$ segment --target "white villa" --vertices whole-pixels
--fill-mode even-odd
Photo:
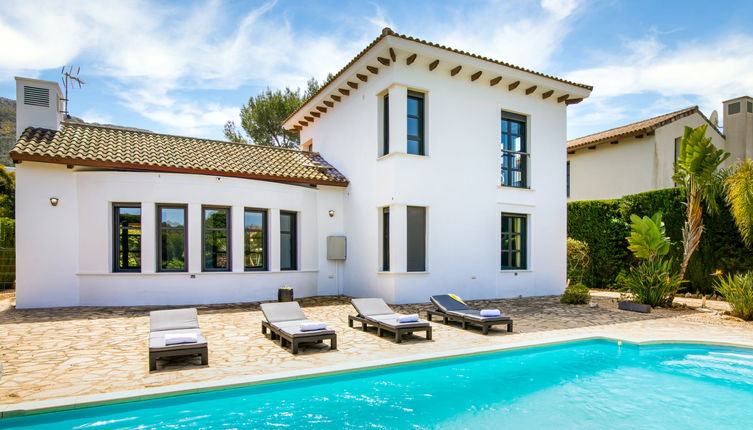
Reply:
[[[731,153],[726,165],[737,160],[753,157],[753,98],[745,96],[723,102],[724,135],[717,126],[717,114],[713,113],[710,121],[696,106],[568,141],[567,145],[568,153],[567,159],[568,197],[570,201],[619,198],[625,195],[673,187],[674,164],[679,154],[680,143],[686,126],[695,127],[707,125],[706,136],[711,138],[714,145]]]
[[[60,111],[60,90],[57,83],[17,78],[17,144],[10,154],[17,166],[17,307],[22,308],[68,306],[201,304],[271,300],[282,285],[294,286],[296,297],[339,294],[380,297],[391,303],[425,302],[431,294],[454,292],[468,299],[559,294],[566,284],[566,106],[588,97],[592,88],[461,51],[385,30],[283,124],[301,134],[302,151],[158,134],[148,131],[65,122]]]

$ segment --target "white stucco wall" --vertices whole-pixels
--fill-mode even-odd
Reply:
[[[274,299],[279,286],[293,285],[297,297],[337,293],[340,280],[336,263],[326,260],[326,235],[343,233],[341,211],[342,189],[337,187],[314,188],[261,181],[200,175],[72,170],[63,165],[25,162],[17,166],[17,304],[19,308],[56,306],[180,304],[222,303]],[[156,273],[156,203],[188,204],[188,271],[179,273]],[[113,202],[142,203],[142,273],[112,273],[112,206]],[[201,272],[201,209],[202,205],[231,206],[232,272]],[[243,272],[243,211],[244,207],[268,209],[268,242],[269,272]],[[279,210],[298,212],[298,245],[299,271],[279,271]],[[48,199],[53,196],[60,198],[58,207],[52,207]],[[326,214],[331,208],[338,213],[334,218]]]
[[[348,258],[344,268],[345,293],[355,296],[380,296],[393,303],[425,302],[431,294],[453,292],[468,298],[506,297],[559,294],[565,287],[565,174],[566,106],[552,99],[542,100],[540,94],[526,96],[522,90],[508,91],[509,80],[490,88],[487,73],[480,82],[471,82],[466,72],[451,78],[448,70],[458,63],[443,60],[435,71],[428,72],[428,63],[441,54],[433,51],[407,67],[404,60],[410,51],[398,51],[398,60],[389,67],[382,67],[355,91],[302,131],[302,142],[312,138],[314,148],[348,177],[350,184],[344,198],[345,221],[344,226],[349,241]],[[500,187],[500,114],[502,110],[529,116],[530,190]],[[529,214],[528,270],[500,271],[501,212]],[[406,273],[406,209],[407,205],[427,207],[427,271],[418,273]],[[405,95],[407,88],[425,93],[427,156],[406,155]],[[380,272],[380,208],[390,206],[391,272]],[[390,145],[396,153],[380,158],[380,101],[385,91],[390,91]]]
[[[626,195],[676,186],[672,180],[673,172],[675,138],[683,136],[685,126],[696,127],[709,123],[697,113],[690,115],[656,129],[654,135],[645,135],[641,138],[632,137],[618,140],[618,144],[603,143],[598,145],[593,149],[583,148],[567,156],[570,166],[570,201],[619,198]],[[721,149],[725,148],[724,137],[709,125],[706,135],[711,138],[714,145]]]

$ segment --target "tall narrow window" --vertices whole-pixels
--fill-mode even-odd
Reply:
[[[280,253],[281,251],[280,266],[281,270],[297,270],[297,215],[293,212],[284,212],[280,211]]]
[[[526,117],[521,115],[505,112],[503,110],[501,118],[501,185],[514,187],[527,188],[527,174],[529,154],[527,150],[526,135]]]
[[[390,216],[389,207],[385,207],[382,211],[382,271],[386,272],[390,270],[390,242],[389,237],[390,231],[389,226],[390,222],[389,217]]]
[[[159,261],[158,268],[159,271],[187,271],[187,266],[186,244],[187,242],[187,209],[185,206],[163,205],[157,206],[158,228],[158,257]]]
[[[677,162],[680,155],[681,147],[682,137],[678,137],[674,139],[674,162]]]
[[[202,269],[205,271],[229,271],[231,267],[230,264],[230,245],[229,240],[230,208],[202,207],[203,231],[203,265]]]
[[[247,209],[244,214],[244,266],[245,270],[267,270],[267,245],[266,247],[267,229],[266,222],[267,212],[263,210],[255,210]]]
[[[570,198],[570,190],[571,184],[570,186],[571,176],[571,166],[570,161],[567,161],[566,166],[566,196]]]
[[[382,141],[382,155],[386,155],[390,153],[389,142],[389,95],[385,94],[383,98],[383,117],[382,132],[383,136]]]
[[[527,219],[526,215],[512,214],[502,214],[501,223],[501,270],[527,269]]]
[[[426,270],[426,207],[419,207],[407,206],[407,272],[420,272]]]
[[[407,98],[407,153],[418,155],[425,155],[424,122],[424,95],[421,93],[409,91]]]
[[[141,206],[138,204],[113,204],[114,222],[114,254],[113,259],[115,272],[139,272],[141,269]]]

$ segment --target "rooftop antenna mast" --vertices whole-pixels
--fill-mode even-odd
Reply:
[[[63,102],[64,100],[64,109],[63,111],[66,117],[70,117],[69,112],[68,106],[69,102],[69,97],[68,95],[69,87],[72,88],[78,85],[78,88],[87,83],[79,77],[80,71],[80,66],[74,74],[72,70],[72,66],[70,66],[67,72],[64,65],[61,71],[61,79],[63,83],[65,92]]]

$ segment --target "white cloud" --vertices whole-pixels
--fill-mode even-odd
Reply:
[[[80,117],[85,121],[89,123],[106,124],[112,124],[112,116],[108,114],[104,114],[93,109],[89,109],[81,114]]]

